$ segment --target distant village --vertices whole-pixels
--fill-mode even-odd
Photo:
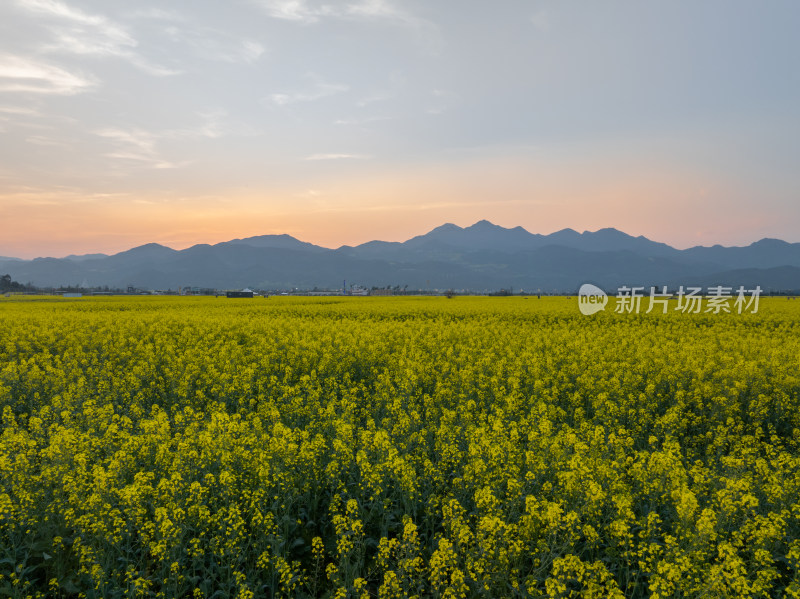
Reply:
[[[25,284],[13,281],[9,275],[2,275],[0,279],[0,295],[53,295],[67,297],[99,296],[108,295],[160,295],[183,296],[210,296],[230,298],[251,298],[275,296],[414,296],[428,295],[452,297],[456,295],[488,295],[499,296],[522,295],[551,295],[538,290],[530,292],[520,289],[508,289],[488,290],[481,293],[465,289],[444,289],[438,288],[410,289],[408,285],[402,286],[398,285],[382,287],[343,283],[342,287],[333,289],[314,287],[310,289],[294,288],[263,289],[259,288],[221,289],[193,286],[178,286],[166,289],[148,289],[130,285],[124,288],[115,288],[107,286],[91,286],[85,283],[78,285],[55,287],[38,287],[29,283]]]

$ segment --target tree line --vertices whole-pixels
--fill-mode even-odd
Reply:
[[[12,280],[9,274],[4,275],[0,276],[0,292],[21,291],[30,291],[35,289],[30,285],[23,284]]]

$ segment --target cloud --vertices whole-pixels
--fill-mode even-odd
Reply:
[[[127,54],[126,48],[137,47],[137,41],[122,27],[103,16],[88,14],[56,0],[18,0],[18,3],[31,12],[53,18],[60,23],[67,22],[68,26],[61,24],[51,28],[59,42],[50,49],[61,49],[80,54],[96,54],[117,56]]]
[[[237,40],[237,41],[214,39],[209,32],[204,32],[191,40],[187,40],[204,59],[233,63],[255,63],[266,51],[266,47],[259,42],[252,40]]]
[[[125,129],[121,128],[107,128],[93,132],[98,136],[110,139],[118,149],[105,155],[108,157],[118,159],[136,161],[156,169],[175,168],[181,165],[162,159],[157,152],[156,145],[161,136],[138,128]]]
[[[146,156],[132,152],[113,152],[106,154],[107,157],[126,160],[140,161],[146,163],[151,167],[157,169],[168,169],[177,168],[186,163],[180,164],[162,160],[154,160]]]
[[[400,11],[385,0],[364,0],[360,2],[347,4],[344,10],[344,14],[348,16],[357,17],[392,19],[404,21],[409,19],[408,15]]]
[[[300,102],[309,102],[314,101],[348,91],[350,86],[342,84],[332,84],[319,82],[313,86],[310,90],[298,92],[280,93],[270,94],[269,101],[276,106],[284,106]]]
[[[256,0],[270,17],[290,21],[305,23],[314,23],[325,17],[346,18],[399,18],[402,13],[383,0],[365,0],[361,2],[342,3],[338,5],[328,4],[313,4],[305,0]]]
[[[193,126],[163,131],[158,135],[162,138],[177,140],[197,140],[203,138],[213,140],[229,136],[248,137],[260,135],[261,131],[251,123],[241,120],[237,116],[232,117],[226,109],[217,107],[194,112],[194,116],[201,121]]]
[[[330,160],[353,159],[368,159],[369,155],[340,153],[320,153],[307,156],[305,160],[311,161]]]
[[[325,17],[346,18],[368,18],[401,19],[405,18],[401,12],[384,0],[364,0],[360,2],[341,3],[336,5],[330,4],[320,4],[312,5],[306,0],[257,0],[258,4],[273,18],[306,23],[316,22]]]
[[[39,116],[40,112],[36,109],[29,107],[14,106],[4,105],[0,105],[0,113],[4,114],[24,116]]]
[[[245,39],[213,28],[192,26],[184,23],[179,26],[168,26],[163,30],[173,42],[186,45],[197,55],[205,60],[233,63],[255,63],[264,55],[267,49],[261,42],[251,39]]]
[[[133,18],[174,21],[181,22],[185,21],[185,18],[180,14],[172,10],[165,10],[161,8],[146,8],[132,11],[127,15]]]
[[[61,141],[55,140],[45,136],[37,135],[32,136],[28,136],[25,140],[27,142],[35,145],[57,147],[67,147],[67,144]]]
[[[107,20],[100,16],[89,15],[66,4],[57,0],[16,0],[18,4],[30,11],[67,19],[77,22],[97,26],[101,26],[108,25]]]
[[[23,92],[43,94],[72,95],[86,91],[95,85],[95,81],[86,76],[70,72],[56,66],[38,60],[10,55],[0,56],[0,91],[9,92]]]
[[[49,26],[53,38],[53,42],[44,45],[44,51],[50,53],[64,53],[121,58],[143,71],[154,76],[165,76],[174,75],[181,72],[151,62],[134,50],[138,46],[138,42],[124,27],[102,15],[89,14],[57,0],[17,0],[18,4],[30,12],[57,23]]]
[[[203,124],[194,129],[185,130],[168,135],[171,137],[190,137],[197,136],[212,139],[220,138],[233,131],[225,124],[228,114],[226,110],[222,109],[215,109],[195,114],[203,120]]]
[[[303,22],[315,22],[317,19],[315,12],[310,10],[306,3],[301,0],[278,0],[259,3],[270,17],[285,20]]]
[[[312,24],[327,18],[333,18],[343,20],[379,20],[391,21],[410,26],[419,31],[436,29],[430,22],[402,11],[386,0],[362,0],[358,2],[325,3],[312,3],[305,0],[252,0],[269,16],[273,18],[303,24]]]
[[[241,57],[247,62],[253,62],[262,56],[266,50],[265,46],[256,41],[250,40],[243,40],[241,44]]]
[[[356,102],[356,106],[362,108],[367,106],[373,103],[386,101],[392,98],[394,94],[387,92],[378,92],[366,96],[360,99]]]
[[[231,134],[240,133],[236,128],[228,123],[228,112],[223,109],[213,109],[194,113],[202,121],[196,127],[150,131],[137,127],[110,127],[98,129],[92,132],[97,136],[107,139],[115,148],[112,152],[105,153],[106,157],[138,162],[154,168],[176,168],[190,164],[190,161],[174,162],[164,159],[159,151],[159,143],[165,140],[186,140],[217,139]]]
[[[153,153],[157,136],[149,132],[139,129],[132,129],[109,128],[95,131],[95,134],[104,137],[113,139],[135,147],[146,153]]]
[[[119,56],[127,59],[131,64],[140,70],[150,75],[158,77],[165,77],[179,75],[183,73],[183,70],[168,67],[152,63],[140,56],[133,54],[126,56]]]

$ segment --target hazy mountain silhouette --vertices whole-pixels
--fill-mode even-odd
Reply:
[[[403,242],[373,241],[352,247],[323,248],[287,235],[266,235],[233,240],[213,245],[200,244],[179,251],[152,242],[111,256],[100,254],[26,260],[0,257],[0,274],[8,273],[15,280],[42,286],[78,285],[164,289],[191,286],[220,289],[246,287],[270,289],[303,288],[341,288],[343,280],[371,287],[406,286],[410,289],[451,288],[484,291],[513,288],[517,290],[573,293],[582,282],[591,282],[612,291],[622,285],[696,285],[761,286],[765,290],[800,289],[800,244],[765,238],[746,247],[695,247],[683,250],[611,228],[581,233],[568,228],[548,235],[534,234],[520,227],[504,228],[483,220],[465,228],[449,223]]]
[[[608,228],[592,232],[579,233],[571,229],[564,229],[549,235],[533,234],[520,227],[507,229],[483,220],[469,227],[463,228],[449,223],[436,228],[424,235],[417,236],[405,242],[394,242],[373,241],[355,247],[343,246],[337,251],[356,257],[368,256],[385,259],[405,261],[426,260],[434,256],[452,259],[463,254],[484,250],[509,253],[540,248],[549,245],[555,245],[588,251],[603,251],[630,250],[646,256],[673,255],[679,251],[665,244],[654,242],[642,237],[633,237],[617,230]]]
[[[75,261],[83,261],[87,260],[105,258],[109,255],[100,253],[94,253],[96,254],[76,255],[69,255],[64,258]],[[1,261],[4,258],[0,258]]]
[[[228,245],[244,245],[254,247],[284,249],[313,251],[322,252],[328,249],[320,247],[307,242],[300,241],[293,237],[287,234],[281,234],[279,235],[265,235],[233,240],[219,244],[216,247]]]

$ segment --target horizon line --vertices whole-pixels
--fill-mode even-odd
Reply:
[[[59,256],[38,256],[31,258],[21,258],[17,256],[10,256],[0,255],[0,260],[29,261],[45,259],[67,259],[71,257],[81,258],[87,256],[109,257],[147,246],[154,245],[178,252],[204,245],[212,247],[218,245],[262,237],[288,237],[298,242],[305,243],[324,250],[334,251],[347,247],[353,248],[370,243],[378,242],[402,244],[418,237],[423,237],[441,228],[451,226],[463,231],[484,223],[508,231],[520,229],[533,236],[547,237],[564,232],[572,232],[578,235],[593,234],[603,231],[615,231],[633,239],[642,239],[655,243],[665,245],[673,249],[680,251],[701,247],[743,248],[765,240],[771,240],[780,241],[788,244],[799,243],[787,241],[776,237],[763,237],[744,245],[732,245],[728,246],[717,243],[709,245],[695,245],[684,247],[674,246],[666,242],[654,240],[642,235],[634,235],[615,227],[601,227],[593,231],[588,229],[579,231],[570,227],[566,227],[547,233],[533,233],[521,225],[506,227],[493,223],[487,219],[481,219],[470,225],[461,226],[451,222],[446,222],[431,229],[427,232],[412,236],[402,241],[390,241],[378,239],[374,239],[354,245],[344,243],[334,247],[319,244],[296,237],[288,233],[269,233],[244,237],[238,237],[216,242],[200,242],[178,247],[173,247],[167,244],[153,241],[140,244],[112,253],[107,253],[100,251],[79,254],[74,252]]]

